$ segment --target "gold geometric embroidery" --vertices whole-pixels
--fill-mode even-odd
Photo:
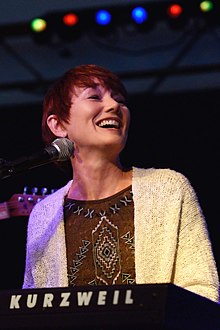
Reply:
[[[120,257],[119,245],[118,232],[118,227],[112,224],[106,216],[102,216],[101,219],[96,227],[92,232],[93,246],[93,252],[95,265],[96,277],[104,283],[108,285],[115,284],[118,277],[121,272]]]
[[[124,239],[126,244],[130,245],[130,249],[134,250],[134,236],[131,237],[131,235],[130,231],[128,232],[122,236],[120,237],[123,239]]]
[[[135,279],[132,279],[130,274],[122,273],[122,283],[126,282],[126,284],[133,284],[135,281]]]

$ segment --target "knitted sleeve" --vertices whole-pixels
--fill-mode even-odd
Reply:
[[[26,250],[26,259],[25,266],[24,279],[22,288],[25,289],[32,288],[36,288],[35,283],[33,278],[32,269],[36,261],[34,257],[33,245],[32,242],[33,242],[34,230],[35,224],[39,223],[38,222],[39,208],[41,209],[41,206],[38,204],[32,211],[29,218],[27,235]]]
[[[44,287],[65,286],[67,280],[66,269],[66,256],[64,232],[63,217],[63,204],[64,196],[68,190],[71,182],[65,186],[36,204],[31,213],[28,223],[26,249],[26,258],[24,278],[23,285],[23,289],[28,288]]]
[[[189,181],[182,175],[182,195],[179,231],[178,241],[175,262],[173,276],[173,281],[179,283],[177,284],[193,292],[209,298],[215,301],[219,301],[219,282],[218,275],[208,231],[206,223],[196,195]]]

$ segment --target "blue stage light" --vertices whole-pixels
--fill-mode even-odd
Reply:
[[[96,14],[96,22],[100,25],[104,25],[102,26],[108,25],[111,21],[112,18],[110,13],[106,10],[99,10]]]
[[[148,14],[146,10],[142,7],[135,7],[132,11],[132,19],[138,24],[143,24],[148,18]]]

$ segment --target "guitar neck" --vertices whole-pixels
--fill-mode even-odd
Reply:
[[[35,204],[47,196],[43,195],[45,196],[38,195],[20,194],[15,194],[6,202],[0,203],[0,220],[7,219],[12,217],[25,216],[29,216]]]
[[[2,202],[4,203],[0,203],[0,220],[6,219],[10,218],[10,212],[8,207],[8,203],[6,202]]]

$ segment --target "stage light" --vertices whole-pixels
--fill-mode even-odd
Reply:
[[[154,11],[152,10],[152,6],[145,7],[139,6],[132,6],[127,9],[127,10],[126,17],[127,15],[126,22],[132,25],[136,32],[137,31],[143,33],[152,29],[156,21]]]
[[[142,24],[147,21],[148,17],[148,12],[142,7],[135,7],[132,11],[131,16],[134,21],[138,24]]]
[[[47,18],[41,18],[37,17],[37,18],[32,19],[30,23],[30,32],[33,39],[38,43],[44,44],[48,42],[49,41],[51,36],[51,32],[49,27],[50,25]]]
[[[30,24],[31,28],[32,31],[38,33],[40,33],[46,30],[47,26],[47,23],[45,19],[39,18],[34,18],[31,22]]]
[[[77,39],[81,34],[83,29],[82,26],[82,22],[81,17],[78,13],[72,12],[63,12],[62,14],[54,18],[54,25],[56,25],[56,32],[59,37],[61,40],[70,41]]]
[[[208,26],[212,27],[216,27],[219,26],[220,22],[220,4],[219,0],[217,1],[213,1],[207,0],[205,1],[200,1],[199,6],[200,14],[201,16],[208,25]]]
[[[214,6],[212,1],[202,1],[200,4],[200,8],[202,12],[207,13],[205,12],[210,12],[213,8]]]
[[[113,33],[115,33],[115,26],[116,28],[115,20],[116,16],[112,8],[108,9],[110,10],[99,9],[101,10],[95,10],[91,12],[90,13],[87,18],[87,21],[90,21],[90,26],[92,31],[93,30],[97,36],[102,37],[100,38],[112,36]]]
[[[189,15],[186,11],[186,8],[181,4],[177,3],[173,3],[167,7],[166,13],[167,17],[167,21],[170,27],[174,29],[180,29],[184,27],[189,19]]]
[[[79,18],[76,14],[72,13],[68,13],[64,15],[63,18],[63,23],[67,26],[74,26],[79,22]]]
[[[95,19],[97,24],[103,26],[109,25],[111,23],[112,17],[112,16],[109,11],[105,10],[100,10],[96,12]]]
[[[169,6],[167,10],[167,12],[169,16],[170,17],[174,19],[180,17],[183,12],[183,9],[181,5],[177,4],[173,4]]]

